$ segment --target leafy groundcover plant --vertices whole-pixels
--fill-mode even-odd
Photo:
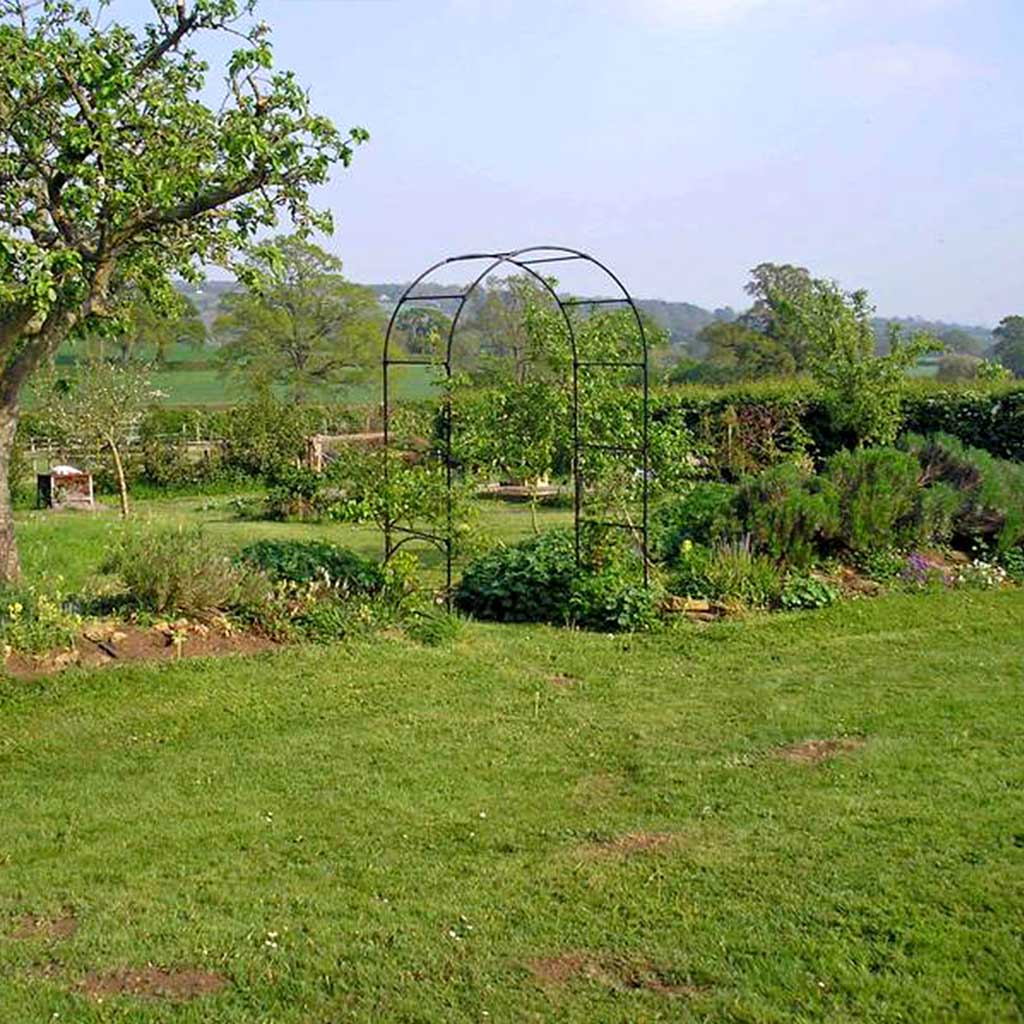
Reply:
[[[577,567],[574,538],[570,531],[554,530],[514,545],[497,548],[470,563],[455,591],[455,602],[459,610],[480,619],[508,622],[549,622],[605,631],[637,631],[653,628],[658,620],[658,596],[655,590],[642,587],[640,560],[622,547],[602,542],[588,544],[585,564]]]

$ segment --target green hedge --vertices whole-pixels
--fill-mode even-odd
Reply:
[[[737,478],[745,473],[784,460],[801,451],[820,461],[851,445],[851,439],[833,430],[823,397],[810,381],[797,380],[756,382],[724,388],[690,385],[660,389],[652,395],[652,419],[655,423],[664,418],[679,420],[692,432],[699,450],[725,478]],[[942,432],[956,437],[969,446],[983,449],[1000,458],[1024,461],[1024,381],[990,385],[943,383],[922,380],[909,382],[903,402],[902,432],[926,435]]]

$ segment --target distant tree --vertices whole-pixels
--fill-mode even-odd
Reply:
[[[937,379],[945,381],[972,380],[977,378],[979,367],[984,361],[976,356],[960,352],[953,351],[944,353],[938,360]]]
[[[405,351],[411,354],[429,354],[437,352],[439,345],[446,342],[452,318],[436,307],[407,305],[396,317],[394,336]]]
[[[218,356],[224,371],[241,379],[251,389],[273,385],[281,386],[293,402],[303,402],[312,390],[327,385],[352,384],[366,379],[377,364],[382,338],[382,315],[373,290],[348,282],[341,274],[342,262],[314,244],[296,236],[274,238],[254,251],[249,260],[262,285],[224,295],[214,329],[222,343]]]
[[[937,333],[938,340],[942,342],[950,352],[979,357],[983,354],[985,346],[977,337],[960,328],[948,328]]]
[[[876,339],[872,323],[873,308],[865,291],[843,292],[835,282],[815,279],[806,291],[794,298],[778,295],[772,296],[774,307],[779,311],[782,328],[806,339],[807,367],[823,390],[835,429],[848,435],[857,446],[892,443],[897,436],[908,369],[917,363],[921,355],[941,348],[940,343],[930,335],[919,333],[905,341],[898,324],[891,324],[889,352],[884,356],[875,355]]]
[[[700,371],[705,364],[700,360],[685,355],[667,370],[664,376],[664,382],[668,384],[676,384],[693,383],[699,380]]]
[[[206,327],[194,302],[186,296],[175,293],[170,302],[158,306],[140,294],[127,308],[123,329],[116,334],[114,341],[122,361],[151,358],[158,364],[165,364],[170,352],[178,343],[199,348],[206,340]]]
[[[554,308],[554,302],[549,293],[539,281],[530,275],[522,274],[503,278],[493,277],[488,280],[482,303],[471,324],[480,337],[481,353],[487,376],[496,379],[510,379],[517,384],[524,384],[530,377],[544,374],[544,353],[538,349],[535,338],[528,325],[528,311],[547,306]]]
[[[81,450],[97,449],[108,454],[111,458],[118,486],[122,517],[129,516],[129,494],[124,462],[125,449],[155,395],[150,384],[148,367],[138,363],[109,363],[93,354],[78,367],[71,380],[57,379],[51,375],[44,383],[43,392],[46,397],[48,415],[66,446]]]
[[[798,303],[812,288],[812,277],[806,268],[789,264],[779,264],[764,262],[750,270],[751,278],[744,290],[753,298],[753,306],[738,319],[743,325],[772,339],[790,352],[797,370],[802,370],[805,365],[806,340],[797,331],[797,327],[790,318],[782,315],[782,303]]]
[[[791,375],[796,371],[796,362],[790,351],[776,339],[736,322],[716,322],[703,328],[698,335],[698,341],[706,350],[706,362],[720,370],[725,371],[735,380]]]
[[[1011,315],[1004,318],[992,333],[996,341],[991,353],[1002,365],[1010,370],[1018,377],[1024,377],[1024,315]]]

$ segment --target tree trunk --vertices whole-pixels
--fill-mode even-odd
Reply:
[[[15,536],[13,512],[11,498],[11,482],[9,478],[10,461],[18,419],[18,409],[16,405],[0,405],[0,584],[15,583],[20,580],[21,571]]]
[[[117,476],[119,491],[121,511],[121,516],[126,519],[129,515],[129,511],[128,489],[122,460],[118,447],[115,443],[110,443],[110,447],[114,462]]]

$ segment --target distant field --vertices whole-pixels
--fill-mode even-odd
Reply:
[[[153,373],[151,379],[154,387],[165,395],[160,404],[171,407],[225,406],[245,401],[246,393],[242,386],[226,377],[211,361],[209,353],[177,345],[171,352],[166,366]],[[369,380],[356,386],[325,388],[310,396],[309,401],[336,404],[375,404],[381,402],[381,379],[379,370],[375,370]],[[417,367],[397,367],[391,372],[392,397],[398,401],[414,401],[429,397],[433,389],[430,375]],[[66,352],[57,362],[64,371],[73,374],[73,362]],[[36,404],[31,394],[26,404],[30,408]]]

